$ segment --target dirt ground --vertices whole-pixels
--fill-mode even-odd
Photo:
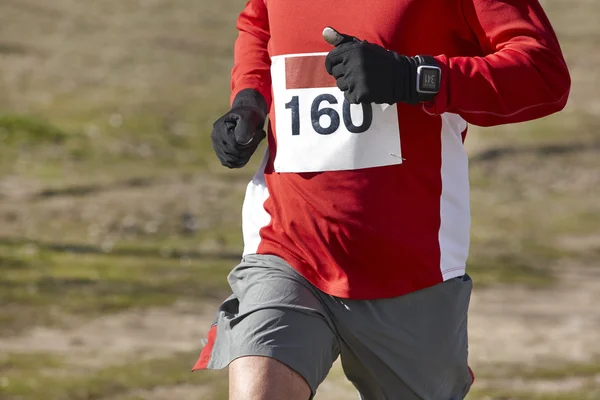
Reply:
[[[241,197],[252,167],[235,176],[216,167],[205,133],[226,102],[231,45],[235,36],[232,22],[244,3],[240,0],[107,0],[88,2],[69,0],[0,0],[0,291],[0,323],[19,327],[9,334],[0,329],[0,399],[19,363],[1,364],[10,357],[54,356],[66,364],[51,371],[69,380],[113,367],[198,352],[223,292],[225,269],[233,266],[240,249],[239,225]],[[487,130],[471,129],[466,143],[471,157],[473,197],[473,263],[474,289],[469,320],[470,360],[476,377],[474,400],[523,400],[509,393],[528,393],[536,399],[583,400],[581,392],[600,396],[600,191],[599,157],[600,97],[597,92],[600,76],[598,0],[543,0],[561,40],[574,78],[571,100],[561,116],[537,123]],[[216,400],[211,382],[191,383],[184,377],[176,382],[127,388],[115,395],[77,393],[76,400]],[[356,399],[356,394],[337,362],[316,396],[318,400]],[[58,146],[42,136],[40,145],[7,137],[8,128],[17,125],[19,131],[63,134]],[[118,285],[126,294],[111,293],[104,285]],[[166,369],[191,368],[183,360]],[[9,393],[9,400],[30,400],[25,396]],[[84,303],[77,309],[67,296]],[[45,322],[51,313],[60,323]],[[222,263],[209,273],[214,259]],[[51,124],[38,126],[38,118]]]

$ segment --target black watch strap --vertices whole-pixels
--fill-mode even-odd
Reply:
[[[434,57],[433,56],[425,55],[418,55],[417,57],[419,60],[420,66],[421,64],[438,67],[438,65]]]

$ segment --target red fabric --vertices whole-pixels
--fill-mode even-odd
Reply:
[[[248,1],[244,10],[237,22],[237,28],[239,32],[239,36],[235,44],[234,53],[234,66],[232,72],[232,91],[230,101],[232,103],[237,93],[244,89],[250,88],[258,90],[264,97],[269,107],[271,103],[271,82],[269,66],[270,58],[267,46],[270,38],[269,23],[265,5],[263,1]]]
[[[270,57],[279,55],[328,52],[332,47],[322,39],[322,29],[328,26],[406,55],[426,54],[435,56],[443,71],[441,92],[430,104],[419,106],[399,105],[402,156],[407,160],[401,165],[348,171],[302,174],[279,174],[272,172],[278,133],[274,131],[276,116],[271,108],[268,138],[270,150],[265,176],[270,195],[263,208],[271,215],[271,223],[260,230],[261,242],[257,252],[280,255],[317,287],[331,295],[356,298],[380,298],[397,296],[441,282],[439,233],[440,229],[441,163],[441,113],[456,113],[472,124],[487,126],[530,120],[559,111],[565,106],[570,88],[570,77],[556,37],[540,4],[535,0],[412,0],[348,1],[341,8],[338,3],[319,0],[288,1],[276,0],[249,0],[238,20],[239,37],[235,45],[235,63],[232,73],[232,100],[241,89],[253,88],[261,92],[272,107]],[[447,268],[461,268],[465,265],[452,265]]]
[[[471,377],[471,383],[473,384],[475,381],[475,376],[471,368],[469,366],[468,370],[469,368],[469,373]]]
[[[270,195],[264,206],[272,217],[270,225],[262,229],[259,253],[278,255],[287,261],[315,286],[325,292],[339,297],[354,298],[392,297],[441,282],[438,232],[440,224],[441,166],[440,119],[419,113],[409,118],[414,107],[401,105],[399,109],[402,138],[402,156],[411,161],[398,166],[350,171],[340,171],[323,173],[279,174],[273,173],[274,146],[270,146],[271,160],[267,166],[266,177]]]
[[[198,359],[192,370],[193,371],[202,369],[206,369],[210,360],[214,344],[216,337],[217,330],[217,326],[213,325],[209,331],[207,337],[207,342],[205,346],[204,346]]]
[[[457,113],[470,123],[482,126],[489,126],[526,121],[545,116],[560,110],[566,105],[570,88],[570,76],[556,36],[538,1],[511,0],[507,1],[487,0],[462,0],[464,19],[475,37],[473,41],[481,49],[478,57],[438,55],[436,59],[442,68],[443,90],[428,111],[438,114],[445,112]]]

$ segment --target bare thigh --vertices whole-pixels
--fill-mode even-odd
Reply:
[[[232,362],[229,367],[229,400],[278,400],[282,399],[291,400],[306,400],[310,398],[311,394],[311,390],[305,379],[296,372],[284,364],[272,358],[266,357],[249,356],[239,358]]]

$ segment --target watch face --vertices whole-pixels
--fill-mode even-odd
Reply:
[[[432,68],[422,67],[420,73],[420,79],[419,86],[421,91],[430,92],[438,92],[440,84],[440,77],[441,73],[438,68]]]

